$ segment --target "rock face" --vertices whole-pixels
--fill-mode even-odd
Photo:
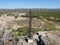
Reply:
[[[42,35],[43,42],[44,40],[45,45],[60,45],[59,41],[60,43],[60,32],[58,31],[48,31],[50,32],[46,31],[48,32],[43,32],[39,33]]]
[[[42,37],[41,37],[45,44],[46,45],[60,45],[60,32],[58,31],[40,31],[39,33],[38,31],[39,35],[42,35]],[[37,45],[35,39],[37,38],[38,39],[36,35],[36,34],[32,36],[34,37],[30,40],[33,40],[33,43],[27,43],[22,36],[22,39],[20,36],[19,41],[16,42],[15,40],[15,42],[11,41],[10,42],[7,40],[5,40],[5,43],[7,41],[7,45],[13,45],[14,42],[14,45]],[[1,44],[1,40],[0,42]]]
[[[39,33],[39,35],[42,35],[42,37],[41,37],[45,44],[45,45],[60,45],[60,32],[59,31],[45,31],[43,32],[43,31],[37,33]],[[22,45],[23,44],[23,45],[37,45],[36,42],[34,39],[38,37],[35,35],[34,35],[32,40],[34,40],[34,42],[32,43],[31,44],[27,43],[25,40],[22,39],[21,38],[19,43]],[[21,44],[21,43],[23,43]]]

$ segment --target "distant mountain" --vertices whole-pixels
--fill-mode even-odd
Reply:
[[[34,13],[36,11],[60,11],[60,9],[49,9],[37,8],[33,8],[31,9]],[[0,11],[4,12],[6,11],[10,12],[8,11],[17,11],[24,12],[28,12],[30,9],[0,9]]]

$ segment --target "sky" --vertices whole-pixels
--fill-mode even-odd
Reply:
[[[60,0],[0,0],[0,9],[11,9],[24,8],[60,8]]]

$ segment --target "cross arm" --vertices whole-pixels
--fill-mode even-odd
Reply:
[[[21,15],[21,17],[30,17],[29,15]],[[30,16],[32,17],[30,18],[35,18],[39,16]]]

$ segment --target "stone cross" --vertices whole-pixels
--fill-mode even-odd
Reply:
[[[31,35],[32,27],[31,28],[32,24],[32,18],[36,17],[38,16],[32,16],[32,12],[31,11],[33,10],[30,10],[29,13],[30,14],[26,16],[22,15],[21,17],[29,17],[29,26],[28,37],[29,37],[33,36]]]

